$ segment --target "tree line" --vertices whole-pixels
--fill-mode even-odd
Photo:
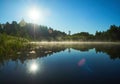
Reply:
[[[67,33],[56,30],[53,29],[53,28],[42,25],[32,24],[34,23],[28,23],[23,20],[25,19],[21,20],[18,24],[16,21],[12,21],[12,23],[7,22],[4,24],[0,24],[0,34],[4,34],[4,33],[8,35],[20,37],[29,39],[30,40],[46,41],[120,41],[120,26],[112,25],[107,29],[109,30],[103,31],[96,31],[95,35],[91,34],[88,32],[81,32],[70,35],[70,33],[68,35]],[[70,32],[72,31],[68,31]]]
[[[67,35],[66,37],[63,37],[68,40],[75,41],[120,41],[120,26],[112,25],[111,25],[109,29],[105,31],[96,31],[95,35],[91,34],[87,32],[83,32],[77,33],[71,35]]]
[[[56,40],[57,41],[62,40],[62,37],[66,36],[66,34],[67,33],[56,30],[53,29],[53,28],[42,25],[32,24],[34,23],[28,23],[23,20],[21,20],[18,24],[16,21],[12,21],[11,25],[9,22],[7,22],[4,24],[0,24],[0,33],[2,34],[4,33],[8,35],[20,37],[30,39],[28,40],[32,40],[47,41],[52,41]]]

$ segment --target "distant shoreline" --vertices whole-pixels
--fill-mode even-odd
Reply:
[[[87,41],[83,42],[73,41],[49,41],[51,42],[47,41],[32,41],[29,43],[36,44],[119,44],[120,46],[120,42],[94,42],[96,41],[93,42],[89,41],[85,42]]]

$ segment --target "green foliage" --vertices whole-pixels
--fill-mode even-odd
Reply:
[[[106,31],[101,32],[101,31],[98,32],[97,30],[95,34],[96,35],[90,34],[87,32],[82,32],[71,35],[68,35],[64,37],[65,40],[72,41],[120,41],[120,26],[111,25],[109,29]]]
[[[109,29],[106,31],[101,32],[101,30],[99,33],[97,30],[95,36],[96,40],[109,41],[120,41],[120,27],[113,25],[111,25]]]
[[[92,41],[94,39],[94,35],[90,34],[87,32],[79,32],[81,33],[76,33],[72,35],[69,35],[65,37],[64,38],[70,41]]]
[[[22,49],[25,49],[23,48],[27,45],[24,44],[28,42],[28,40],[22,38],[12,37],[14,36],[9,36],[5,34],[0,34],[0,55],[7,55],[14,54],[18,51]]]
[[[21,22],[19,24],[15,21],[14,20],[11,24],[8,22],[5,24],[0,24],[0,33],[4,33],[8,35],[20,37],[25,38],[30,40],[43,41],[120,41],[120,27],[113,25],[111,25],[109,29],[105,31],[96,31],[95,35],[91,34],[87,33],[89,32],[84,32],[76,33],[72,35],[70,34],[71,32],[70,30],[68,36],[65,32],[57,31],[59,30],[54,30],[53,28],[42,25],[33,24],[31,23],[27,23],[23,20],[21,20]]]
[[[26,23],[23,19],[19,24],[15,21],[14,21],[10,24],[8,21],[6,24],[2,24],[3,28],[3,31],[5,31],[0,33],[6,33],[8,35],[16,36],[29,39],[34,40],[44,41],[42,40],[46,41],[51,41],[58,40],[62,40],[62,36],[63,37],[67,34],[65,32],[57,31],[58,30],[53,30],[53,29],[46,26],[40,25],[30,23]],[[0,31],[2,29],[0,26]]]

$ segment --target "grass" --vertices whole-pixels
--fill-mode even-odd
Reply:
[[[28,42],[30,42],[28,40],[23,38],[11,36],[9,36],[5,34],[0,34],[0,56],[3,55],[11,55],[15,54],[19,51],[25,49],[25,47],[26,47]]]

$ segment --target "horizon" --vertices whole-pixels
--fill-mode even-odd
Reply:
[[[0,19],[0,23],[4,23],[8,22],[10,23],[13,21],[17,21],[18,24],[23,18],[27,23],[34,23],[34,21],[29,17],[29,11],[33,10],[33,8],[35,8],[40,11],[39,17],[37,22],[35,22],[36,24],[40,25],[44,25],[52,28],[56,30],[62,31],[68,33],[68,31],[71,31],[71,34],[82,32],[88,32],[91,34],[95,34],[96,31],[107,31],[105,30],[109,29],[110,25],[114,25],[112,24],[119,26],[120,24],[120,4],[119,6],[120,2],[119,0],[109,0],[109,3],[108,1],[100,0],[1,0],[0,7],[1,12]]]

